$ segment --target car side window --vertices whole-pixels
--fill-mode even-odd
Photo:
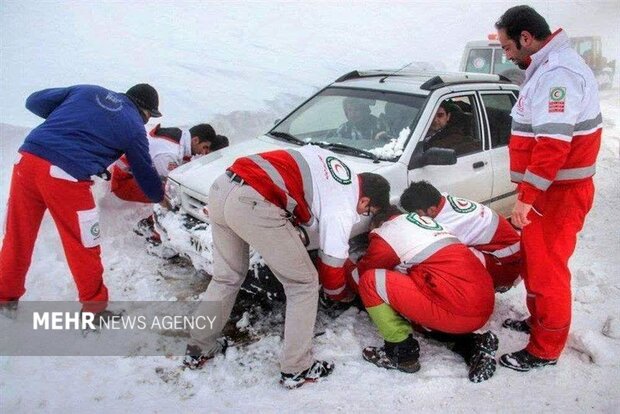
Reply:
[[[429,128],[425,135],[424,142],[424,150],[431,148],[441,148],[454,149],[458,158],[460,156],[482,151],[482,143],[480,136],[475,106],[471,95],[464,96],[457,96],[441,101],[435,112]]]
[[[508,145],[509,141],[512,121],[510,114],[516,100],[512,94],[484,94],[482,97],[488,121],[491,138],[491,144],[493,148],[501,147]]]

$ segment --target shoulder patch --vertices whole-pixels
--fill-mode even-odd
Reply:
[[[432,219],[432,218],[424,216],[420,216],[415,213],[411,213],[406,216],[406,218],[408,221],[424,229],[440,231],[444,228]]]
[[[468,213],[473,211],[477,208],[476,204],[468,200],[448,195],[446,198],[451,206],[456,212],[461,213]]]

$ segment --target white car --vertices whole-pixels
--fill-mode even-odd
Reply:
[[[314,95],[283,119],[264,135],[201,157],[172,171],[168,178],[165,194],[173,210],[159,208],[156,215],[156,227],[161,234],[164,245],[191,259],[194,267],[212,273],[212,241],[209,226],[209,204],[208,195],[212,182],[230,166],[236,158],[261,152],[312,144],[321,146],[338,153],[340,158],[356,172],[371,172],[383,175],[391,183],[391,199],[395,203],[411,181],[427,180],[443,191],[483,203],[507,216],[514,201],[515,187],[509,180],[508,151],[507,147],[511,126],[510,111],[517,98],[518,86],[499,79],[499,75],[479,74],[415,72],[377,70],[365,72],[354,71],[341,77]],[[439,149],[427,137],[439,106],[444,100],[450,109],[450,126],[462,130],[462,142],[454,142]],[[368,231],[368,221],[363,221],[353,229],[352,237]],[[317,236],[310,230],[308,250],[317,249]],[[252,255],[252,267],[260,263],[260,256]]]

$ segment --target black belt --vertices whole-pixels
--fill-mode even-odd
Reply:
[[[232,171],[230,170],[226,170],[226,175],[230,178],[232,182],[238,183],[238,184],[242,185],[246,182],[241,177]]]

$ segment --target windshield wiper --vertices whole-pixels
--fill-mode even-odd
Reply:
[[[302,146],[307,144],[308,143],[288,133],[279,131],[272,131],[268,133],[275,137],[283,139],[288,142],[294,143]]]
[[[379,159],[377,155],[371,152],[355,147],[340,143],[315,143],[323,148],[341,152],[364,156],[373,160],[374,163],[379,163]]]

